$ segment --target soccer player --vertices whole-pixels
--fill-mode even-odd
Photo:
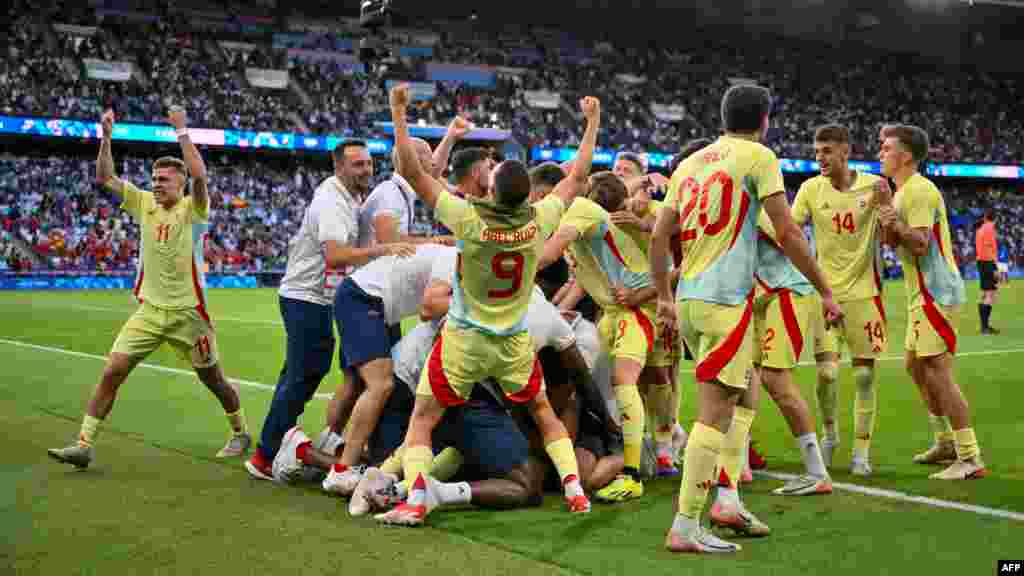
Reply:
[[[792,376],[805,344],[812,308],[819,302],[813,296],[814,288],[783,254],[776,240],[774,229],[766,214],[762,210],[758,223],[758,262],[755,276],[758,288],[754,304],[754,365],[766,390],[783,415],[800,448],[807,473],[789,482],[773,492],[780,495],[802,495],[832,493],[832,484],[823,459],[810,410]]]
[[[542,243],[557,224],[567,205],[586,184],[586,174],[590,169],[599,121],[599,102],[587,97],[580,104],[588,123],[572,173],[543,201],[529,205],[530,182],[526,168],[517,161],[504,161],[492,170],[490,198],[470,201],[455,197],[420,167],[409,141],[406,112],[409,101],[409,85],[402,84],[393,88],[390,95],[393,121],[403,174],[441,223],[453,231],[459,251],[453,306],[418,386],[414,412],[404,444],[403,468],[405,477],[413,479],[426,472],[431,460],[430,435],[448,407],[463,404],[478,381],[494,377],[510,400],[528,407],[546,442],[546,449],[562,477],[567,505],[572,512],[587,512],[591,506],[580,485],[572,443],[543,391],[543,378],[523,322],[534,282]],[[423,520],[427,513],[426,508],[405,504],[402,511]]]
[[[77,442],[64,448],[48,450],[49,457],[85,469],[94,458],[94,444],[103,421],[112,409],[119,388],[137,364],[166,342],[184,359],[191,362],[199,378],[221,403],[231,427],[230,441],[216,454],[220,458],[240,455],[248,451],[251,442],[237,392],[226,380],[219,364],[215,334],[206,306],[202,239],[208,228],[209,210],[208,178],[205,164],[189,136],[185,111],[177,106],[172,106],[167,120],[175,129],[184,159],[162,157],[153,162],[152,175],[153,192],[144,191],[116,176],[111,150],[111,139],[115,118],[112,110],[107,110],[101,118],[103,133],[96,165],[98,182],[122,200],[121,207],[139,223],[141,231],[141,256],[134,293],[141,306],[124,325],[113,346],[101,379],[88,404]],[[184,195],[191,176],[191,194]]]
[[[700,525],[700,517],[720,463],[731,479],[738,476],[754,411],[748,390],[752,380],[752,302],[757,243],[756,221],[763,207],[776,231],[778,245],[800,272],[810,279],[822,296],[823,305],[830,322],[842,316],[829,287],[808,250],[803,234],[793,221],[786,198],[781,170],[775,154],[759,142],[767,131],[771,98],[769,91],[761,86],[735,85],[724,94],[721,107],[725,134],[710,146],[684,160],[672,178],[667,199],[658,216],[650,250],[650,264],[658,294],[658,321],[665,331],[678,328],[695,358],[699,410],[685,450],[678,513],[666,537],[665,546],[676,552],[723,553],[739,551],[740,547],[714,536]],[[684,246],[678,290],[678,311],[671,293],[668,271],[669,241],[678,228]],[[729,510],[748,523],[754,518],[736,501]]]
[[[611,222],[610,214],[624,207],[627,191],[621,179],[611,172],[599,172],[589,178],[587,197],[577,198],[562,219],[557,232],[545,245],[541,268],[559,259],[567,249],[576,265],[576,280],[594,299],[604,312],[598,325],[605,351],[613,360],[612,380],[623,429],[625,467],[622,474],[612,483],[596,493],[598,500],[619,502],[641,497],[643,493],[640,471],[646,408],[637,388],[643,372],[644,381],[653,385],[652,399],[658,408],[658,429],[667,426],[667,438],[657,446],[659,475],[670,475],[675,471],[671,456],[671,383],[668,372],[671,361],[669,353],[654,327],[654,291],[644,253],[624,231]]]
[[[998,252],[998,248],[994,218],[994,212],[990,208],[984,212],[984,220],[976,232],[976,257],[982,296],[978,307],[982,334],[1000,334],[999,330],[991,327],[989,320],[996,299],[997,291],[996,264]]]
[[[903,268],[908,302],[908,317],[906,341],[906,359],[909,373],[919,375],[921,388],[927,391],[926,402],[935,402],[952,425],[956,460],[946,470],[933,474],[931,478],[949,480],[981,478],[987,473],[981,457],[981,451],[971,424],[968,404],[953,376],[953,357],[956,351],[960,307],[966,300],[964,285],[953,255],[945,202],[939,189],[918,171],[918,167],[927,157],[929,146],[928,134],[918,127],[901,125],[888,130],[879,155],[884,173],[896,182],[897,190],[890,203],[881,206],[879,216],[890,244],[897,245]]]
[[[887,337],[886,320],[881,294],[878,208],[880,196],[889,194],[888,185],[884,179],[874,175],[849,170],[849,131],[845,126],[830,124],[818,128],[815,133],[814,150],[821,174],[803,182],[792,205],[793,220],[801,226],[810,221],[814,234],[817,258],[843,311],[845,322],[831,331],[845,341],[850,351],[856,388],[853,456],[850,469],[853,474],[867,476],[871,474],[870,449],[877,407],[875,376],[875,361],[886,349]],[[835,380],[819,377],[819,385],[832,384],[832,389],[818,390],[819,406],[825,426],[825,437],[822,446],[826,462],[830,464],[835,446],[839,443],[836,419],[837,410]],[[822,352],[833,351],[825,360],[827,374],[837,359],[837,346],[827,342]]]
[[[466,199],[481,199],[487,196],[490,183],[490,174],[495,165],[492,153],[485,148],[477,147],[472,147],[460,150],[452,156],[452,173],[455,184],[452,194],[456,197]],[[435,234],[443,236],[452,236],[452,231],[439,220],[435,225]],[[444,186],[445,182],[437,179],[438,177],[428,173]]]
[[[445,260],[455,260],[455,248],[436,245],[420,245],[410,258],[383,258],[358,269],[343,281],[337,292],[334,307],[341,344],[340,358],[347,377],[343,386],[347,388],[360,384],[365,390],[356,401],[348,423],[346,441],[343,453],[323,483],[323,490],[347,496],[354,490],[361,476],[361,470],[357,468],[366,442],[376,426],[381,413],[394,388],[393,377],[392,346],[401,340],[401,320],[416,314],[428,286]]]

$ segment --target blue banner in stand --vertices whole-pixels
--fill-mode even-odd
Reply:
[[[965,164],[926,164],[925,173],[930,176],[945,177],[1006,179],[1024,179],[1024,166],[1010,165]],[[576,149],[568,148],[557,148],[535,147],[530,150],[530,159],[535,162],[552,161],[560,163],[575,159]],[[783,173],[802,174],[812,174],[820,171],[817,162],[810,160],[782,158],[780,163]],[[667,168],[671,161],[672,155],[662,153],[653,152],[643,154],[651,168]],[[593,163],[600,166],[607,166],[613,164],[616,152],[599,148],[594,152]],[[877,174],[881,174],[881,167],[878,162],[850,161],[850,167],[855,170]]]
[[[129,273],[123,274],[72,274],[46,273],[30,274],[0,274],[0,290],[131,290],[134,284],[134,275]],[[211,274],[206,276],[207,288],[257,288],[258,284],[256,277],[245,275],[229,275]]]

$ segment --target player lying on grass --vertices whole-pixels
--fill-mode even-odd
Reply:
[[[585,185],[591,162],[599,121],[599,107],[596,99],[586,98],[580,104],[588,125],[572,173],[547,199],[529,205],[530,182],[525,166],[515,161],[504,161],[492,171],[489,198],[481,200],[458,199],[420,167],[409,140],[406,112],[410,99],[408,85],[403,84],[391,89],[391,109],[402,172],[425,204],[434,211],[436,218],[453,232],[459,249],[459,262],[453,287],[455,300],[417,389],[415,408],[404,445],[403,466],[405,477],[414,479],[428,471],[431,461],[431,432],[443,416],[446,408],[464,403],[478,381],[494,378],[511,401],[526,405],[542,430],[547,450],[563,478],[566,502],[571,512],[589,512],[590,504],[581,487],[571,441],[543,391],[543,379],[524,322],[543,241],[553,230],[567,205]],[[403,512],[421,519],[427,510],[410,505]]]
[[[209,220],[209,199],[206,166],[188,134],[186,114],[181,107],[171,107],[167,121],[175,128],[184,159],[161,157],[152,164],[152,193],[116,177],[111,150],[111,139],[115,117],[113,111],[107,110],[101,118],[103,133],[96,165],[96,180],[122,201],[120,206],[138,222],[141,232],[141,250],[134,294],[141,306],[125,324],[115,341],[100,381],[89,401],[77,441],[64,448],[48,450],[49,457],[84,469],[93,460],[95,442],[100,426],[112,408],[119,388],[138,363],[166,342],[184,359],[191,362],[200,380],[217,398],[226,413],[231,429],[231,439],[218,453],[218,457],[238,456],[247,451],[251,443],[236,389],[227,382],[219,365],[215,332],[206,306],[203,243]],[[185,194],[191,176],[191,194]]]
[[[560,259],[568,249],[575,264],[576,281],[601,307],[602,317],[598,325],[605,351],[613,361],[612,379],[623,429],[625,467],[621,476],[595,495],[604,501],[623,501],[641,497],[643,493],[640,470],[645,414],[645,408],[637,387],[641,378],[653,388],[653,399],[660,410],[658,426],[667,428],[667,441],[658,444],[658,474],[667,475],[675,474],[671,453],[671,385],[668,370],[672,362],[664,339],[656,333],[653,320],[655,291],[651,282],[645,255],[632,238],[610,220],[610,213],[623,209],[627,191],[620,178],[611,172],[600,172],[589,177],[586,197],[576,199],[562,218],[558,231],[546,244],[540,264],[541,269]]]

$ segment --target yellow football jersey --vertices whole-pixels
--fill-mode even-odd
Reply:
[[[836,301],[841,302],[871,298],[879,294],[881,289],[880,232],[875,191],[881,180],[879,176],[858,172],[849,191],[842,192],[834,188],[830,179],[820,175],[803,182],[792,205],[792,216],[800,226],[810,221],[813,227],[817,258],[822,271],[832,288]]]
[[[208,319],[205,301],[205,267],[203,259],[203,240],[208,228],[209,207],[194,204],[192,196],[184,196],[170,211],[157,204],[151,192],[141,190],[129,182],[124,182],[121,207],[139,223],[141,235],[140,260],[137,272],[134,293],[137,298],[158,308],[168,310],[199,309],[201,314]]]

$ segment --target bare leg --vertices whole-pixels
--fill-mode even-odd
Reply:
[[[118,353],[111,353],[106,366],[103,371],[101,379],[87,405],[87,414],[102,421],[108,415],[111,410],[120,386],[142,358],[137,358]]]
[[[219,364],[205,368],[195,368],[196,373],[205,386],[217,397],[226,413],[233,413],[238,411],[240,407],[240,401],[237,389],[227,381]]]
[[[392,360],[388,358],[379,358],[358,367],[358,371],[362,381],[366,383],[366,390],[356,401],[352,412],[344,449],[339,461],[343,465],[350,466],[357,465],[362,455],[363,448],[371,435],[392,392],[394,385]]]

